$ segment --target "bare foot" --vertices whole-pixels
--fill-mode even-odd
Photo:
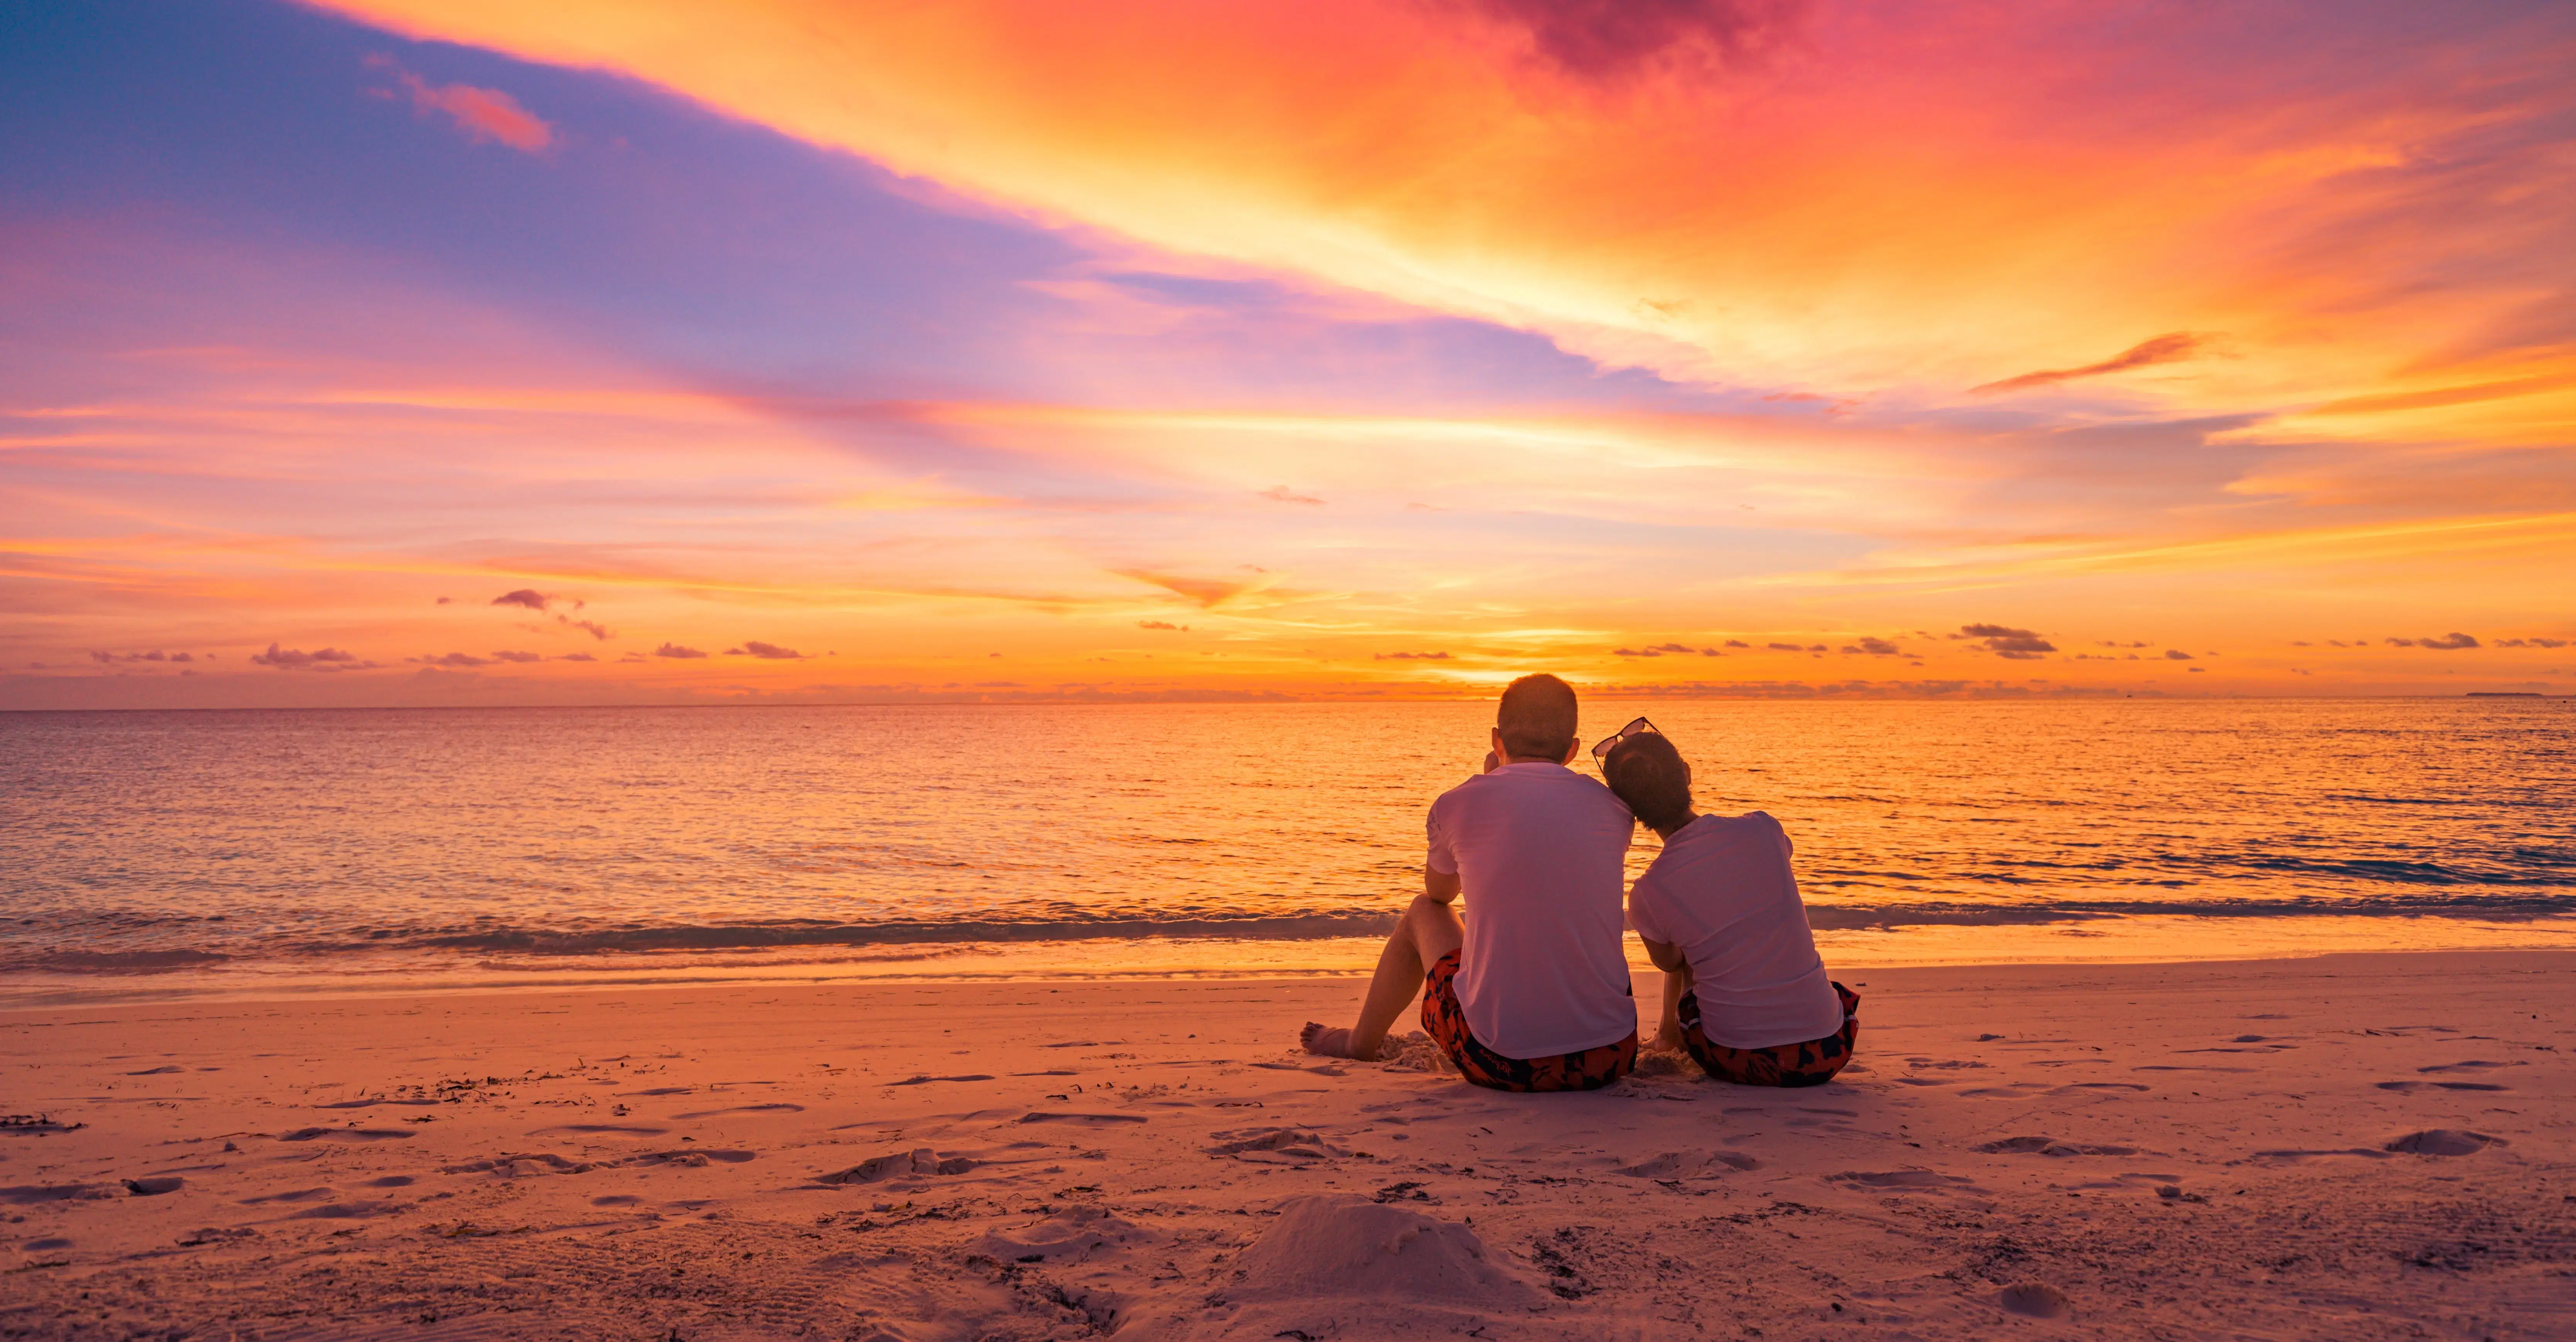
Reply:
[[[1330,1027],[1309,1021],[1301,1032],[1301,1042],[1306,1051],[1316,1055],[1339,1058],[1357,1058],[1351,1047],[1352,1030],[1344,1027]]]

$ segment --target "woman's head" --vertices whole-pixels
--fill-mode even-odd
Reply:
[[[1657,733],[1641,733],[1622,740],[1603,759],[1603,774],[1610,788],[1642,822],[1661,834],[1687,822],[1692,809],[1691,770],[1667,738]]]

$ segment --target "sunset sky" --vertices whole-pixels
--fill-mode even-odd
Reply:
[[[1297,5],[400,0],[0,4],[0,708],[1481,694],[1531,668],[1644,693],[2427,693],[2576,687],[2576,12],[2566,3],[1865,4],[1823,0],[1302,0]]]

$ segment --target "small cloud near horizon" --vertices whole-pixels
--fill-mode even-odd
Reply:
[[[423,655],[404,659],[409,662],[435,667],[468,668],[485,666],[491,664],[491,659],[478,657],[460,652],[451,652],[443,655]]]
[[[2193,660],[2192,655],[2180,649],[2167,649],[2162,656],[2169,660],[2185,661]]]
[[[1297,493],[1284,486],[1276,486],[1258,493],[1258,497],[1277,502],[1321,506],[1325,501],[1319,497]]]
[[[592,654],[587,652],[576,652],[560,655],[554,660],[572,662],[594,662],[598,659]]]
[[[675,659],[702,659],[708,656],[707,652],[665,641],[652,654],[657,657]]]
[[[1962,625],[1958,637],[1980,641],[1984,648],[2000,657],[2013,660],[2035,660],[2059,650],[2035,631],[1987,623]]]
[[[502,650],[493,652],[491,656],[498,661],[514,663],[532,663],[544,660],[543,654],[527,651]]]
[[[2570,640],[2541,637],[2498,640],[2496,647],[2556,649],[2568,646]],[[172,660],[178,660],[184,657],[183,653]]]
[[[1159,620],[1138,620],[1137,625],[1139,629],[1182,632],[1189,632],[1189,625],[1177,625],[1171,622]]]
[[[2456,631],[2439,637],[2408,638],[2390,637],[2383,641],[2390,646],[2415,647],[2432,650],[2457,650],[2476,649],[2482,646],[2479,640],[2470,635]]]
[[[298,670],[335,671],[373,669],[379,664],[361,659],[355,654],[338,648],[326,647],[312,651],[282,649],[278,643],[272,642],[264,653],[253,654],[249,659],[253,665],[262,665],[282,670]]]
[[[789,648],[757,640],[748,640],[740,647],[728,649],[726,656],[748,656],[769,660],[791,660],[804,659],[806,655]]]
[[[1417,652],[1409,651],[1401,651],[1390,653],[1373,653],[1374,660],[1423,661],[1444,661],[1453,660],[1452,654],[1446,651]]]

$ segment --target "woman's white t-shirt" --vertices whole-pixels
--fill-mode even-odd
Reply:
[[[1842,1008],[1815,946],[1791,867],[1791,844],[1777,820],[1755,810],[1737,818],[1703,814],[1667,839],[1660,855],[1635,882],[1628,901],[1629,922],[1642,937],[1678,947],[1691,967],[1705,1037],[1729,1048],[1757,1049],[1816,1040],[1835,1033],[1843,1024]]]

